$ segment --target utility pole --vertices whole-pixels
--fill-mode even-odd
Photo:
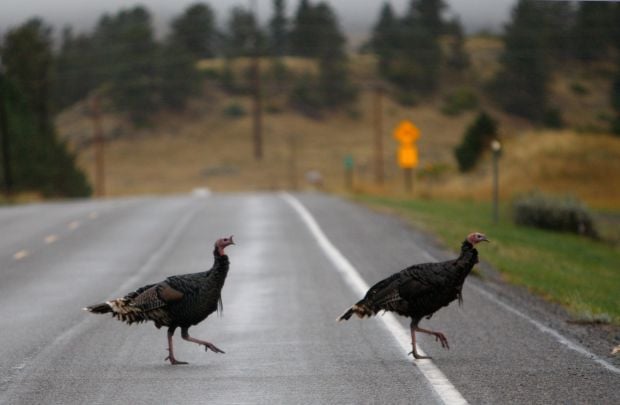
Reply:
[[[383,90],[381,84],[377,84],[375,88],[373,105],[374,109],[374,138],[375,160],[375,180],[378,185],[383,185],[384,181],[384,172],[383,149],[382,134],[383,136],[383,110],[382,106]]]
[[[94,133],[93,140],[93,148],[95,160],[95,174],[94,178],[95,186],[95,197],[103,197],[105,194],[105,182],[104,151],[104,142],[102,130],[100,100],[98,95],[94,95],[91,101],[92,117]]]
[[[259,29],[259,25],[257,9],[257,0],[251,0],[251,6],[254,17],[254,52],[252,60],[253,84],[254,89],[253,118],[253,132],[254,154],[255,159],[259,161],[262,160],[263,153],[262,148],[262,109],[260,71],[260,46],[258,37]]]
[[[492,161],[493,167],[493,221],[496,225],[499,220],[499,172],[498,163],[501,153],[501,149],[502,145],[497,139],[491,142],[491,147],[493,155]]]
[[[289,175],[289,182],[291,190],[295,191],[298,187],[297,180],[297,142],[298,136],[295,134],[291,134],[289,137],[289,147],[290,151],[289,162],[289,169],[288,167]]]
[[[6,198],[9,199],[11,195],[13,186],[13,182],[11,169],[10,142],[10,138],[8,126],[8,115],[6,111],[6,100],[8,99],[3,67],[0,60],[0,135],[2,150],[2,163],[4,184],[3,185],[3,190]]]

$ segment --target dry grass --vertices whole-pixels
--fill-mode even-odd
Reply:
[[[601,208],[620,208],[620,139],[616,137],[591,134],[578,134],[569,131],[551,132],[553,131],[537,132],[532,131],[505,140],[503,146],[503,155],[500,161],[500,194],[503,199],[509,199],[517,194],[537,190],[560,194],[570,194],[578,197],[593,206]],[[490,168],[490,156],[486,156],[476,171],[470,174],[450,176],[444,183],[435,186],[434,196],[466,198],[481,200],[491,199],[492,175]]]
[[[185,113],[159,113],[151,128],[135,130],[116,114],[104,114],[103,127],[109,140],[106,149],[108,195],[186,192],[195,187],[207,187],[220,191],[277,189],[309,186],[303,178],[309,170],[318,170],[322,174],[325,190],[345,192],[344,157],[350,154],[355,160],[355,190],[403,196],[402,174],[395,161],[396,143],[392,136],[393,130],[403,118],[413,121],[422,131],[419,142],[420,163],[414,185],[414,196],[486,200],[491,199],[491,178],[489,156],[485,157],[473,173],[464,176],[457,172],[453,151],[476,112],[450,117],[440,114],[441,98],[413,108],[402,107],[386,97],[383,104],[383,138],[386,181],[381,187],[374,183],[373,76],[374,57],[367,55],[352,56],[353,81],[364,83],[357,106],[352,111],[328,114],[319,120],[310,119],[288,108],[284,97],[266,98],[264,105],[278,107],[279,113],[264,113],[264,157],[260,162],[253,159],[251,115],[234,118],[225,115],[225,107],[236,104],[251,112],[251,101],[248,97],[230,96],[210,84],[206,85],[204,96],[193,101]],[[609,136],[570,132],[535,132],[527,122],[499,113],[482,100],[482,104],[500,123],[500,135],[504,144],[504,154],[501,161],[501,194],[504,199],[534,189],[564,194],[573,194],[597,207],[620,208],[620,139]],[[600,93],[606,82],[602,79],[578,76],[589,89],[587,94],[576,95],[570,84],[576,81],[570,72],[554,81],[554,97],[570,110],[579,111],[582,121],[595,120],[604,97]],[[62,114],[58,120],[59,132],[77,148],[79,165],[92,175],[93,153],[87,148],[79,148],[80,142],[92,136],[92,124],[84,108],[79,105]],[[474,81],[468,83],[473,86],[496,69],[501,42],[494,38],[476,37],[468,40],[467,47],[472,56]],[[296,73],[316,68],[313,63],[301,58],[284,58],[288,68]],[[201,68],[221,69],[221,59],[201,62]],[[249,60],[238,60],[234,65],[240,72],[247,67]],[[265,59],[261,64],[267,71],[268,63]]]

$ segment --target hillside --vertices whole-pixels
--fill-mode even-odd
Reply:
[[[251,99],[246,96],[232,96],[210,81],[205,84],[203,96],[195,99],[184,113],[165,112],[153,117],[151,128],[134,129],[113,112],[104,113],[103,124],[106,137],[106,195],[153,194],[186,192],[199,186],[223,191],[310,188],[304,177],[310,171],[320,172],[325,190],[345,191],[344,157],[351,154],[355,163],[354,185],[357,190],[395,194],[403,193],[401,173],[394,159],[396,144],[390,133],[402,119],[410,119],[422,130],[419,145],[421,163],[414,184],[414,196],[462,198],[487,200],[491,196],[489,162],[486,156],[473,174],[463,175],[457,174],[453,151],[467,126],[476,115],[474,110],[450,117],[441,113],[444,95],[463,85],[478,95],[481,105],[499,121],[504,153],[501,163],[501,193],[504,198],[533,189],[574,194],[596,207],[620,207],[620,186],[618,178],[608,173],[620,173],[620,139],[599,133],[609,113],[605,89],[610,80],[571,69],[554,78],[552,99],[562,111],[572,130],[554,132],[537,130],[526,122],[503,114],[494,109],[479,89],[497,68],[497,57],[502,45],[492,38],[470,38],[466,46],[472,58],[472,69],[463,75],[446,74],[440,94],[430,101],[411,107],[404,107],[386,97],[383,102],[383,135],[386,181],[382,188],[374,184],[373,147],[373,94],[371,89],[374,61],[367,55],[352,55],[352,68],[356,83],[363,84],[358,105],[350,111],[326,114],[319,119],[309,118],[289,108],[283,97],[266,97],[264,120],[264,160],[257,162],[252,158],[251,127]],[[78,152],[79,165],[91,175],[94,163],[92,152],[85,142],[92,134],[92,123],[83,104],[79,104],[60,115],[57,122],[60,133]],[[314,68],[308,61],[287,58],[286,63],[291,71],[300,72]],[[202,64],[201,69],[217,69],[218,60]],[[235,68],[242,72],[247,61],[238,61]],[[264,72],[269,65],[263,62]]]

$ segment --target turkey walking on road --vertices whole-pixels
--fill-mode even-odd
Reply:
[[[488,240],[485,235],[477,232],[469,234],[462,244],[460,256],[456,259],[438,263],[426,263],[414,265],[404,269],[379,282],[370,288],[365,297],[346,311],[338,320],[347,320],[354,314],[361,318],[374,315],[381,311],[389,311],[411,318],[410,328],[412,341],[412,354],[417,359],[430,358],[417,353],[415,331],[433,335],[441,344],[443,348],[449,349],[448,341],[443,333],[420,328],[418,324],[423,317],[430,318],[436,311],[457,299],[462,302],[462,289],[465,279],[478,261],[478,252],[474,247],[477,243]]]
[[[164,326],[169,327],[167,332],[169,356],[164,360],[169,360],[171,364],[188,364],[176,359],[174,355],[172,338],[176,329],[180,326],[182,339],[205,346],[206,351],[211,350],[216,353],[225,353],[212,343],[191,337],[188,332],[189,327],[198,324],[215,311],[222,308],[221,293],[229,268],[229,260],[223,249],[234,243],[232,236],[216,240],[214,248],[214,263],[210,270],[203,272],[172,276],[159,283],[147,285],[138,289],[122,298],[115,299],[83,308],[88,311],[99,314],[110,313],[116,318],[129,324],[153,321],[158,329]]]

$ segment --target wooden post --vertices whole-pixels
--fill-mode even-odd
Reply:
[[[375,180],[378,185],[383,185],[384,180],[383,144],[382,139],[383,128],[382,127],[383,110],[382,106],[383,90],[380,84],[375,87],[374,98],[374,138],[375,160]]]
[[[411,168],[405,168],[403,169],[404,177],[404,181],[405,189],[407,193],[411,193],[413,188],[413,169]]]
[[[253,100],[253,132],[254,154],[255,159],[259,161],[262,160],[263,153],[262,146],[262,107],[261,92],[260,69],[260,53],[258,35],[258,27],[257,2],[256,0],[252,0],[252,10],[254,17],[254,54],[252,60],[253,84],[254,89]]]
[[[104,151],[104,142],[101,121],[101,113],[99,95],[94,95],[91,101],[92,115],[94,133],[93,140],[93,146],[95,165],[94,175],[95,191],[95,197],[103,197],[105,194],[105,180]]]
[[[10,140],[10,136],[8,126],[8,116],[6,109],[5,100],[8,99],[6,92],[3,72],[0,70],[0,137],[2,149],[2,163],[4,184],[3,185],[3,191],[7,199],[9,199],[12,193],[13,183],[11,167]]]

